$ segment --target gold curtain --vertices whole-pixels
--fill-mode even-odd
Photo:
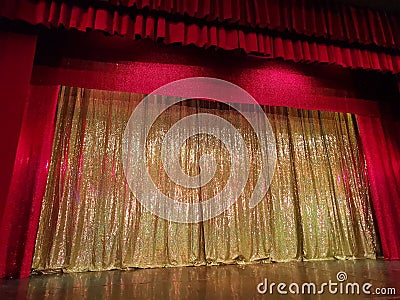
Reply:
[[[263,107],[275,133],[277,149],[277,166],[269,191],[261,202],[254,208],[249,208],[249,200],[259,174],[260,146],[249,123],[235,110],[226,105],[198,100],[188,100],[171,107],[161,115],[153,125],[146,143],[148,170],[157,187],[165,194],[179,201],[198,202],[210,198],[223,188],[232,167],[228,152],[223,143],[211,135],[200,134],[188,139],[180,150],[181,166],[187,174],[193,176],[199,174],[199,159],[204,153],[213,155],[217,163],[215,177],[206,185],[195,190],[174,184],[163,170],[160,155],[162,138],[171,126],[185,116],[202,112],[212,113],[225,118],[239,130],[244,139],[250,159],[250,173],[244,192],[238,195],[238,201],[222,214],[210,220],[196,224],[180,224],[161,219],[144,209],[130,191],[125,178],[122,165],[122,139],[126,124],[133,110],[145,95],[63,87],[60,93],[53,150],[46,190],[43,202],[32,268],[39,270],[62,269],[66,271],[105,270],[117,268],[201,265],[208,264],[324,259],[374,258],[379,247],[375,231],[364,157],[359,141],[355,117],[349,114],[302,110],[279,107]],[[162,96],[153,98],[149,110],[163,101]]]

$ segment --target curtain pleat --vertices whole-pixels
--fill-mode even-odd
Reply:
[[[111,9],[96,5],[97,1],[85,6],[72,5],[62,2],[20,0],[12,4],[8,0],[0,6],[0,15],[13,19],[18,19],[34,24],[40,24],[51,27],[61,27],[80,30],[99,30],[114,35],[126,36],[134,39],[141,38],[148,38],[168,44],[177,43],[202,47],[214,47],[226,50],[242,49],[247,53],[298,62],[314,62],[335,64],[343,67],[369,69],[396,73],[400,73],[400,55],[393,48],[400,49],[400,34],[396,18],[388,13],[331,3],[329,9],[325,10],[309,1],[297,2],[290,0],[277,2],[269,0],[206,2],[202,1],[194,2],[158,2],[114,2],[113,5],[131,6],[165,10],[173,15],[167,15],[157,12],[152,13],[137,11],[133,13],[121,11],[118,6]],[[188,20],[176,18],[175,14],[192,14],[199,18],[207,17],[205,21]],[[224,16],[226,10],[226,18],[223,23],[210,22],[211,11]],[[262,29],[262,21],[268,20],[270,29],[282,31],[279,35]],[[376,49],[361,47],[370,44],[381,46]],[[257,8],[265,8],[270,14],[263,15]],[[229,26],[229,20],[241,23]],[[287,32],[298,33],[291,37],[287,37]],[[344,41],[347,43],[335,43],[335,41]],[[316,39],[322,35],[324,39]]]
[[[339,41],[354,42],[364,45],[372,44],[392,48],[400,48],[398,13],[353,6],[336,1],[324,0],[238,0],[198,1],[188,0],[178,1],[164,0],[154,1],[132,0],[120,0],[82,1],[71,4],[67,1],[25,0],[12,1],[5,0],[0,7],[0,13],[5,16],[23,20],[35,24],[60,18],[79,20],[85,15],[92,15],[109,11],[113,12],[124,11],[128,15],[129,9],[146,10],[174,15],[187,16],[195,21],[220,22],[230,25],[242,25],[253,29],[257,28],[284,31],[288,30],[296,33]]]
[[[224,188],[232,168],[244,169],[244,159],[233,160],[223,143],[214,136],[203,134],[190,137],[178,151],[182,170],[191,177],[198,174],[201,155],[212,155],[216,162],[214,177],[201,188],[189,188],[174,183],[164,170],[160,157],[160,151],[166,132],[178,121],[187,116],[197,113],[213,114],[223,118],[233,125],[244,139],[250,163],[249,177],[243,192],[233,189],[228,196],[238,200],[221,215],[197,224],[180,224],[161,219],[145,209],[129,190],[122,167],[122,135],[131,112],[144,95],[63,87],[59,102],[55,137],[46,191],[43,202],[32,268],[39,270],[62,269],[66,271],[104,270],[116,268],[178,266],[210,264],[326,259],[374,258],[379,247],[375,232],[364,157],[359,141],[354,117],[349,114],[299,110],[280,107],[263,107],[276,136],[277,158],[276,171],[268,193],[256,207],[250,208],[250,199],[260,173],[261,146],[252,127],[237,111],[214,103],[196,100],[173,106],[164,112],[153,125],[147,137],[146,154],[149,173],[158,188],[176,201],[195,203],[211,198]],[[162,97],[155,97],[146,109],[151,110],[164,101]],[[230,139],[229,133],[222,128],[220,133]],[[183,135],[187,127],[177,133]],[[142,184],[140,176],[135,184]],[[255,115],[255,124],[261,125]],[[232,167],[232,161],[239,164]]]
[[[386,112],[381,118],[376,117],[360,116],[357,117],[362,140],[365,150],[365,154],[368,165],[369,175],[371,186],[372,197],[378,201],[373,201],[375,209],[377,221],[380,232],[382,244],[382,249],[385,254],[385,258],[396,260],[400,259],[400,241],[399,237],[400,217],[400,160],[399,131],[400,127],[399,122],[390,120],[390,113]]]
[[[223,22],[243,24],[253,28],[266,28],[274,30],[288,30],[307,35],[328,38],[335,40],[358,42],[362,44],[373,44],[392,47],[399,47],[399,40],[394,39],[392,28],[399,30],[399,22],[389,23],[388,19],[399,17],[393,12],[388,12],[357,7],[335,1],[323,0],[286,0],[282,1],[270,0],[220,0],[213,6],[207,1],[197,1],[194,6],[190,0],[180,1],[176,3],[168,1],[153,2],[136,0],[120,1],[109,0],[108,2],[114,6],[133,7],[140,9],[161,10],[168,13],[176,13],[210,21],[217,20]],[[382,30],[385,23],[389,26],[387,31]],[[328,27],[335,31],[329,32]],[[335,18],[328,18],[333,14]],[[366,15],[369,20],[365,22]]]

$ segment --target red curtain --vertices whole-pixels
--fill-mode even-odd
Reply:
[[[17,199],[8,197],[13,174],[14,162],[17,156],[18,143],[29,89],[29,85],[32,69],[36,43],[36,37],[0,31],[0,99],[1,103],[0,116],[0,136],[2,140],[0,150],[0,164],[1,168],[0,173],[0,278],[5,277],[10,269],[19,270],[21,266],[17,264],[16,259],[9,257],[18,251],[24,251],[24,247],[15,248],[9,244],[11,240],[18,241],[23,244],[25,242],[24,233],[21,234],[18,230],[24,224],[20,218],[24,211],[25,207],[21,206]],[[14,207],[10,211],[10,204],[14,203]],[[24,186],[23,184],[18,187],[22,191]],[[9,274],[18,276],[18,273]]]
[[[42,201],[47,181],[48,167],[51,156],[58,90],[58,86],[31,86],[29,100],[26,106],[15,160],[13,173],[1,220],[0,235],[0,277],[22,278],[30,275],[31,266]]]
[[[314,37],[318,37],[336,41],[344,41],[352,43],[359,43],[364,45],[373,44],[387,47],[400,48],[400,27],[398,22],[399,14],[394,12],[388,12],[346,5],[338,1],[326,0],[209,0],[178,0],[103,0],[81,1],[77,1],[71,6],[69,1],[23,0],[5,0],[1,12],[5,16],[24,20],[36,24],[59,24],[80,23],[91,29],[96,14],[102,19],[108,9],[115,16],[116,12],[128,15],[132,8],[138,10],[181,16],[190,17],[190,23],[202,21],[209,23],[220,22],[222,26],[237,25],[253,29],[264,29],[275,30],[280,32],[287,31]],[[70,25],[74,27],[80,27],[80,25]]]
[[[278,62],[271,62],[264,64],[259,68],[250,67],[246,68],[228,68],[234,63],[233,59],[214,67],[208,67],[186,64],[172,63],[178,55],[164,53],[164,58],[172,62],[168,64],[153,63],[151,59],[147,62],[106,63],[65,58],[57,67],[43,66],[35,66],[32,77],[32,83],[43,85],[58,85],[77,86],[85,88],[142,93],[147,95],[163,85],[180,79],[199,76],[204,77],[217,77],[236,84],[251,94],[260,104],[272,106],[283,106],[301,109],[344,112],[369,116],[379,116],[378,104],[374,101],[361,100],[351,96],[351,92],[347,93],[346,89],[355,89],[351,87],[346,87],[342,90],[334,87],[328,87],[327,78],[316,78],[302,74],[301,70]],[[158,50],[153,53],[148,49],[149,56],[161,54]],[[344,82],[337,82],[338,87]],[[328,80],[335,81],[336,77]],[[348,80],[355,80],[349,76]]]
[[[74,28],[82,31],[91,30],[99,30],[112,34],[127,36],[133,38],[149,38],[167,43],[193,44],[199,47],[215,47],[227,50],[241,49],[248,53],[298,62],[314,62],[335,64],[351,68],[370,69],[400,73],[400,36],[396,16],[387,13],[324,2],[317,1],[237,0],[215,2],[211,1],[138,1],[101,1],[83,2],[91,5],[71,5],[63,2],[22,0],[16,1],[7,0],[0,5],[0,16],[52,27]],[[360,44],[373,44],[380,47],[365,47]],[[261,28],[279,29],[277,33]],[[145,7],[152,10],[136,10]],[[122,9],[133,6],[130,10]],[[188,19],[187,15],[194,17]]]
[[[383,252],[386,259],[396,260],[400,259],[400,157],[400,127],[399,121],[391,122],[390,117],[387,113],[379,117],[361,116],[357,116],[360,133],[367,162],[371,189],[376,218],[380,234]],[[394,130],[389,133],[383,126],[387,121]]]
[[[1,105],[0,114],[0,136],[2,140],[0,150],[0,164],[1,168],[0,175],[0,221],[4,210],[5,200],[7,195],[14,162],[25,104],[26,99],[28,94],[29,82],[31,76],[36,40],[36,36],[28,36],[0,31],[0,101]]]
[[[46,161],[50,159],[52,142],[52,134],[58,87],[32,87],[30,83],[36,46],[37,37],[33,35],[24,35],[0,31],[0,99],[1,103],[0,116],[0,135],[1,139],[0,156],[1,169],[0,176],[0,278],[7,277],[29,277],[41,204],[47,177]]]

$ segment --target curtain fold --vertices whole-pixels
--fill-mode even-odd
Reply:
[[[1,11],[3,15],[35,23],[40,23],[58,18],[78,22],[84,21],[85,18],[98,14],[103,15],[108,12],[122,12],[127,15],[133,10],[146,11],[153,13],[160,13],[190,18],[192,22],[220,23],[227,26],[238,25],[252,29],[256,28],[274,30],[281,32],[288,31],[308,36],[365,45],[373,44],[390,48],[400,48],[400,27],[398,21],[398,13],[353,6],[336,1],[324,0],[288,0],[284,1],[272,0],[233,0],[199,1],[185,0],[181,1],[161,0],[156,1],[140,0],[104,0],[82,1],[71,4],[67,1],[25,0],[12,1],[6,0]]]
[[[51,27],[82,30],[100,30],[112,35],[120,35],[132,38],[149,38],[155,41],[162,41],[167,44],[176,43],[201,47],[214,47],[226,50],[240,49],[248,53],[298,62],[309,62],[328,63],[350,68],[371,69],[396,73],[400,73],[400,35],[396,18],[377,11],[357,9],[353,7],[342,6],[326,10],[297,2],[276,2],[272,0],[270,4],[259,0],[247,2],[232,2],[232,11],[241,16],[246,16],[246,8],[254,10],[249,16],[254,16],[253,27],[248,25],[227,24],[205,20],[201,21],[189,20],[185,17],[177,18],[179,10],[174,4],[152,4],[157,11],[149,12],[145,10],[122,12],[119,6],[112,6],[112,9],[97,5],[75,5],[59,2],[20,0],[20,3],[7,1],[0,5],[0,15],[13,20],[21,20],[35,25],[39,24]],[[294,24],[302,24],[324,31],[326,38],[320,38],[318,33],[306,28],[294,30]],[[227,1],[220,5],[210,4],[210,9],[202,9],[200,14],[209,15],[212,10],[218,12],[218,6],[223,12]],[[270,20],[282,32],[278,32],[262,29],[262,20]],[[262,7],[266,5],[271,8],[269,16],[257,16],[253,7]],[[366,44],[375,44],[380,47],[369,47],[356,43],[370,36],[370,41],[365,41]],[[173,5],[169,13],[164,14],[158,10]],[[146,8],[146,3],[138,4],[136,2],[127,4]],[[345,41],[336,42],[337,36],[342,36]],[[188,7],[193,5],[185,2],[182,7]],[[332,4],[333,8],[339,4]]]
[[[399,237],[400,219],[400,162],[399,131],[385,132],[381,121],[388,121],[385,115],[380,117],[360,116],[357,117],[366,158],[368,165],[369,175],[377,222],[380,233],[382,245],[382,249],[387,259],[394,260],[400,259],[400,241]],[[390,126],[400,128],[398,124],[389,122]]]
[[[31,77],[37,38],[33,35],[23,35],[10,32],[0,31],[0,99],[1,103],[0,120],[0,133],[2,140],[2,145],[0,152],[0,278],[9,277],[17,278],[29,276],[35,241],[41,202],[47,179],[46,156],[50,159],[52,142],[52,128],[57,98],[57,87],[43,88],[36,88],[29,85]]]
[[[160,151],[163,137],[173,124],[184,117],[197,113],[215,114],[229,121],[243,135],[250,161],[250,173],[244,192],[232,191],[230,197],[238,197],[238,201],[222,214],[210,220],[197,224],[178,224],[161,219],[144,209],[130,191],[122,169],[121,154],[122,135],[131,112],[144,95],[63,87],[59,100],[56,131],[46,191],[44,198],[32,267],[37,270],[62,269],[66,271],[104,270],[116,268],[174,266],[231,263],[346,258],[374,258],[379,247],[374,227],[364,155],[360,146],[354,117],[350,114],[299,110],[279,107],[264,107],[276,137],[278,157],[276,172],[269,191],[263,200],[254,208],[250,209],[249,200],[259,174],[260,148],[255,133],[240,114],[226,106],[193,99],[169,108],[154,123],[147,139],[146,148],[148,170],[158,188],[177,201],[195,203],[210,198],[223,188],[232,166],[229,154],[223,143],[211,135],[201,134],[189,138],[179,150],[182,169],[190,176],[198,174],[199,160],[202,155],[212,155],[218,164],[213,179],[200,188],[189,189],[175,183],[168,178],[160,160]],[[163,101],[163,97],[155,97],[148,108],[150,110]]]
[[[55,117],[55,111],[57,106],[58,86],[32,86],[29,91],[29,100],[26,104],[24,114],[14,166],[13,175],[1,222],[1,230],[0,277],[24,278],[30,275],[32,260],[43,196],[46,188],[46,181],[49,169],[53,138]],[[41,101],[45,98],[49,101]]]

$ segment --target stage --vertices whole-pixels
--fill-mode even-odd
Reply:
[[[3,141],[0,153],[0,299],[351,299],[400,299],[400,10],[382,1],[326,0],[216,0],[212,1],[128,0],[0,0],[0,135]]]
[[[206,266],[174,268],[136,269],[124,271],[116,270],[100,272],[91,272],[62,274],[34,275],[26,279],[0,281],[2,299],[41,299],[45,298],[58,299],[79,299],[83,297],[87,299],[222,299],[293,299],[301,297],[316,299],[369,299],[373,298],[388,299],[398,299],[400,290],[400,261],[368,260],[342,261],[335,260],[333,261],[322,261],[273,263],[241,265]],[[346,287],[341,294],[339,286],[336,294],[331,294],[326,286],[324,293],[319,295],[301,294],[291,294],[280,295],[277,290],[277,285],[282,282],[287,284],[286,291],[291,283],[297,283],[300,287],[300,293],[302,283],[316,283],[318,293],[321,283],[338,282],[337,277],[338,272],[345,272],[347,276],[345,283],[358,283],[361,288],[359,295],[345,294]],[[257,290],[257,286],[267,278],[269,286],[273,282],[277,284],[273,289],[273,294],[260,294]],[[375,288],[385,288],[387,294],[393,293],[395,287],[397,295],[373,295]],[[369,282],[371,295],[362,294],[362,286]]]

